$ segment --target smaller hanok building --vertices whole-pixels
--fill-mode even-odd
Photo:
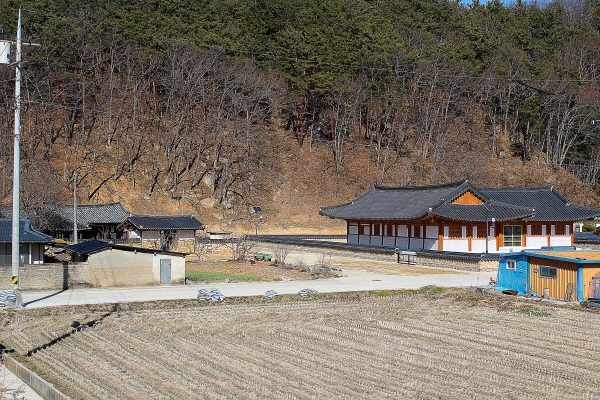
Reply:
[[[502,254],[499,264],[496,288],[514,290],[521,294],[534,294],[540,297],[547,296],[551,298],[572,301],[600,300],[600,251],[580,250],[557,250],[526,251]]]
[[[197,231],[205,229],[205,225],[189,213],[188,215],[166,215],[162,216],[148,215],[129,215],[125,220],[118,228],[122,232],[124,237],[131,239],[137,239],[141,240],[142,247],[159,248],[165,250],[176,248],[192,252]]]
[[[33,264],[40,264],[44,263],[44,257],[45,245],[52,242],[52,237],[32,229],[29,219],[20,219],[19,224],[20,230],[19,245],[20,265]],[[11,265],[12,259],[12,218],[0,218],[0,265]]]
[[[327,217],[345,220],[347,224],[347,243],[359,245],[394,248],[413,251],[426,250],[480,253],[500,253],[553,246],[574,246],[573,221],[588,220],[600,216],[600,209],[572,204],[558,193],[553,186],[497,188],[475,186],[467,180],[441,185],[391,187],[375,186],[366,193],[347,203],[335,206],[321,208],[319,214]]]

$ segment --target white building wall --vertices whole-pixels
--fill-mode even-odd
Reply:
[[[485,253],[486,249],[486,242],[485,238],[473,238],[471,241],[471,252],[478,253]],[[495,251],[495,240],[493,244],[492,243],[491,239],[488,243],[488,252],[492,252],[492,250]]]
[[[571,240],[571,236],[564,236],[560,235],[562,236],[551,236],[550,239],[550,246],[570,246],[572,245]]]
[[[540,249],[541,247],[548,246],[548,241],[547,236],[526,236],[526,245],[525,247],[529,249]]]
[[[438,241],[437,239],[425,239],[424,249],[427,250],[439,250]]]
[[[347,238],[347,243],[352,244],[358,244],[359,242],[359,235],[355,234],[349,234]]]
[[[407,250],[408,248],[408,238],[404,237],[400,237],[396,238],[396,247],[401,250]]]
[[[383,245],[382,236],[372,236],[371,239],[371,245],[374,246],[378,246],[382,247]]]
[[[469,252],[468,247],[468,240],[466,239],[453,239],[451,240],[444,240],[443,249],[444,251]]]
[[[385,247],[389,247],[393,248],[396,247],[396,239],[395,237],[385,236],[383,238],[383,246]]]

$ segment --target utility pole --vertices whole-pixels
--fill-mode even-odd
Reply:
[[[15,116],[14,131],[13,190],[12,227],[12,285],[17,290],[19,286],[20,251],[20,231],[19,227],[20,219],[20,117],[21,101],[20,97],[21,75],[22,47],[21,9],[19,9],[16,48],[17,53],[15,63],[16,76],[15,79]]]
[[[13,194],[12,217],[12,255],[11,259],[12,267],[12,278],[11,282],[14,289],[18,289],[19,285],[20,251],[20,137],[21,83],[22,51],[22,30],[21,17],[22,11],[19,7],[18,18],[17,37],[15,42],[0,40],[0,64],[14,65],[16,70],[15,81],[14,117],[15,121],[14,126],[14,146],[13,169]],[[14,62],[10,62],[10,44],[16,44],[16,56]],[[32,46],[42,46],[39,44],[26,43]]]
[[[77,197],[76,193],[77,187],[77,175],[76,171],[74,171],[73,176],[73,195],[74,199],[73,208],[73,212],[74,234],[74,244],[78,244],[78,240],[77,219]]]

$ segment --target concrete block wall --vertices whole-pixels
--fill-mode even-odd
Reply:
[[[67,287],[68,281],[68,273],[66,267],[61,263],[45,263],[47,264],[24,265],[19,268],[19,289],[24,290],[35,290],[54,289],[61,290]],[[0,268],[0,281],[4,287],[9,287],[11,282],[12,274],[12,267],[9,265],[2,265]]]
[[[71,263],[67,264],[57,263],[45,263],[47,264],[24,265],[19,269],[19,290],[60,290],[77,287],[115,287],[158,284],[159,279],[155,277],[152,265],[140,266],[131,265],[126,267],[103,266],[91,265],[87,263]],[[10,287],[12,275],[12,266],[0,266],[0,287]],[[184,278],[173,270],[171,283],[183,283]],[[185,271],[184,266],[179,269]]]

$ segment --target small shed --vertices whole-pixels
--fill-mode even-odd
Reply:
[[[77,272],[80,283],[88,283],[93,286],[123,286],[146,285],[176,283],[183,283],[185,279],[185,253],[166,251],[144,248],[126,246],[94,240],[90,240],[73,245],[65,246],[66,250],[72,254],[72,262],[82,264],[85,268],[74,268],[73,273]]]
[[[521,293],[534,292],[539,296],[546,294],[550,297],[570,301],[584,301],[590,299],[600,299],[600,251],[586,250],[544,250],[542,251],[524,251],[516,253],[502,254],[499,265],[497,283],[497,288],[515,290]]]

